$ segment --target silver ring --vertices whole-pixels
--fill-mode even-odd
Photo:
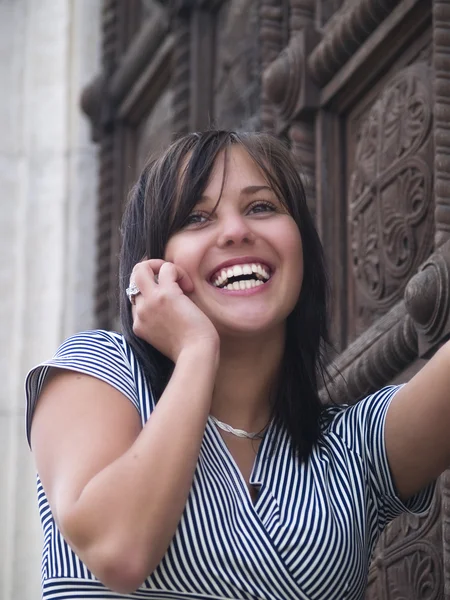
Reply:
[[[130,283],[130,285],[126,290],[126,294],[130,302],[133,304],[133,298],[141,292],[135,283]]]

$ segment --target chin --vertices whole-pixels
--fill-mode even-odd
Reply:
[[[214,323],[220,337],[248,339],[255,338],[259,338],[263,336],[267,339],[269,335],[278,330],[284,330],[285,321],[283,320],[271,321],[259,319],[249,319],[245,320],[241,318],[239,321],[239,327],[236,320],[227,323],[222,321],[219,323]]]

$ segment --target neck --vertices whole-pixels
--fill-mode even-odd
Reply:
[[[240,339],[221,338],[221,357],[216,379],[211,409],[211,414],[228,424],[238,428],[253,432],[259,431],[267,425],[271,415],[271,395],[276,385],[284,350],[284,330],[278,330],[258,338]]]

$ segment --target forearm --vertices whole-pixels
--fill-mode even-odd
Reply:
[[[135,442],[125,454],[100,472],[86,485],[77,501],[62,519],[63,533],[72,544],[82,560],[103,580],[108,579],[108,574],[96,573],[97,564],[100,571],[108,564],[107,555],[112,557],[110,564],[130,561],[132,570],[149,574],[161,560],[174,534],[184,508],[192,482],[211,401],[216,371],[217,354],[204,348],[185,351],[179,358],[170,381],[150,418]]]
[[[450,466],[450,342],[446,342],[415,376],[395,394],[386,416],[385,433],[386,450],[392,475],[399,495],[404,501],[420,491]]]

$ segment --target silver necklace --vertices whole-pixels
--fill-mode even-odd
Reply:
[[[248,432],[244,430],[232,427],[232,426],[221,421],[212,415],[209,415],[211,419],[216,426],[224,431],[241,438],[254,439],[262,439],[264,435],[264,431],[256,433]]]

